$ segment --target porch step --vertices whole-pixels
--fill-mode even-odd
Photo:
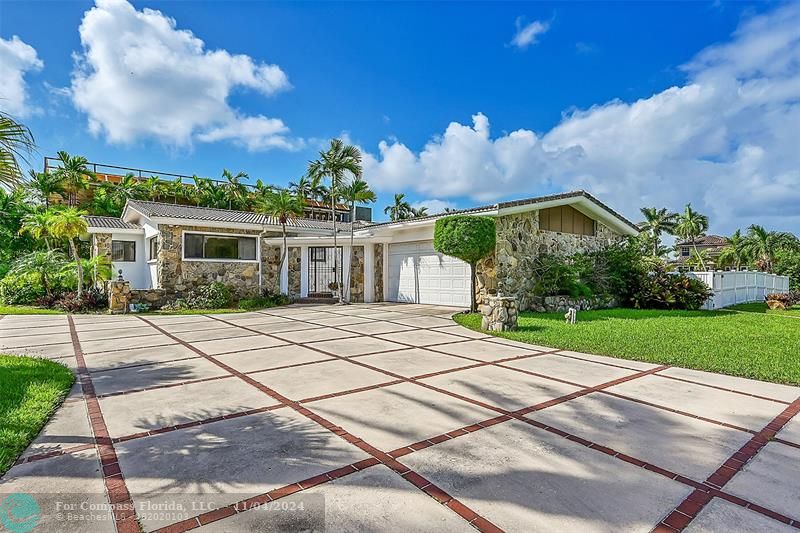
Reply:
[[[331,297],[307,297],[303,298],[298,298],[295,303],[308,304],[334,304],[338,303],[338,299]]]

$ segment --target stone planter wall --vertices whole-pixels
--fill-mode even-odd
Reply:
[[[536,297],[532,299],[531,306],[531,310],[538,312],[553,312],[566,313],[569,308],[574,308],[578,311],[586,311],[596,309],[603,309],[617,307],[617,302],[613,297],[601,296],[585,298],[575,298],[565,295],[560,296]]]
[[[130,291],[130,304],[145,304],[149,305],[151,309],[159,309],[167,303],[175,299],[174,296],[170,295],[165,289],[134,289]]]
[[[352,253],[352,261],[350,271],[350,301],[354,303],[359,303],[364,301],[364,246],[353,246]]]
[[[249,230],[228,230],[198,226],[185,226],[159,225],[161,235],[158,256],[158,272],[159,286],[179,297],[198,287],[217,282],[227,284],[238,298],[252,297],[259,293],[258,262],[185,261],[182,260],[182,236],[184,231],[196,231],[214,233],[222,233],[243,234],[256,236],[260,232]]]
[[[515,330],[517,327],[518,314],[517,301],[515,297],[505,297],[491,296],[485,299],[487,301],[480,306],[482,317],[481,328],[488,331],[506,331]]]
[[[384,244],[380,243],[376,243],[374,246],[374,301],[379,302],[383,301],[384,293],[383,264],[384,264],[383,250]]]

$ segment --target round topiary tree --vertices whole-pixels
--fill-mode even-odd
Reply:
[[[471,270],[471,312],[477,312],[475,295],[476,279],[476,266],[479,261],[489,255],[494,250],[496,241],[496,227],[494,218],[482,216],[453,215],[436,220],[433,245],[435,250],[446,255],[458,258],[468,263]]]

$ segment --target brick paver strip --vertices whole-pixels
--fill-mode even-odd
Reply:
[[[309,419],[365,452],[381,463],[402,476],[413,471],[409,468],[387,454],[364,441],[296,402],[289,399],[272,389],[211,356],[196,347],[177,338],[143,317],[137,317],[160,332],[176,340],[199,355],[227,371],[238,378]],[[169,527],[168,531],[186,531],[207,523],[221,519],[231,515],[232,513],[225,514],[215,510],[197,516],[194,523],[190,520],[182,524],[183,529],[175,529],[175,525]],[[446,505],[455,499],[433,483],[430,483],[421,490],[441,503]],[[492,531],[498,529],[483,517],[480,522],[475,519],[469,523],[482,531]],[[313,477],[313,483],[309,482],[305,487],[299,482],[297,491],[332,480],[325,474]],[[236,512],[241,512],[232,504],[231,508]],[[223,322],[248,329],[223,320],[217,319]],[[462,503],[458,508],[467,508]]]
[[[118,533],[140,533],[140,527],[136,518],[135,506],[132,501],[123,476],[120,470],[116,453],[108,432],[107,427],[95,391],[93,383],[85,362],[81,346],[72,316],[68,315],[67,320],[77,362],[77,372],[88,412],[90,424],[98,452],[108,498],[111,503]]]
[[[792,402],[786,401],[750,393],[720,386],[710,384],[684,378],[674,376],[659,374],[658,377],[702,386],[736,394],[740,395],[788,405]]]
[[[723,496],[720,491],[744,466],[748,461],[752,460],[775,435],[795,416],[800,412],[800,397],[793,402],[780,414],[767,424],[705,480],[704,487],[699,487],[655,527],[654,531],[663,532],[670,531],[674,532],[681,531],[688,526],[702,509],[716,496],[722,497],[727,500],[740,505],[744,502],[746,507],[772,518],[794,526],[800,528],[800,521],[785,516],[757,505],[747,502],[742,499],[728,495]]]

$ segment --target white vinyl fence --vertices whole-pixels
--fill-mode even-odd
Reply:
[[[714,294],[702,308],[709,310],[718,309],[741,303],[763,301],[766,295],[772,293],[789,293],[789,277],[759,272],[727,271],[711,271],[709,272],[688,272],[687,276],[696,278],[702,281],[711,288]]]

